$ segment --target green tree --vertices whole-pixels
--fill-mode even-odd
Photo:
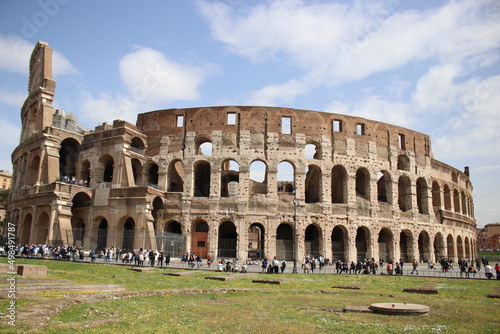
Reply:
[[[0,190],[0,207],[4,207],[6,202],[7,202],[8,197],[9,193],[9,189],[4,189],[6,190]]]

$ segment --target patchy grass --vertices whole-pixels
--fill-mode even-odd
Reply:
[[[270,277],[266,275],[250,273],[227,281],[205,280],[206,276],[213,276],[215,272],[197,271],[179,277],[164,275],[166,271],[179,273],[179,269],[156,270],[142,273],[128,270],[125,266],[17,259],[17,263],[42,264],[48,266],[48,278],[73,280],[77,284],[121,284],[131,293],[108,294],[106,299],[99,298],[75,302],[76,295],[92,296],[91,293],[76,294],[72,291],[45,292],[41,291],[25,298],[17,300],[18,313],[17,332],[69,333],[155,333],[159,332],[178,333],[322,333],[340,331],[345,332],[382,333],[478,333],[498,331],[496,321],[500,300],[486,297],[500,286],[499,281],[432,278],[413,276],[287,274],[278,276],[284,281],[280,284],[256,284],[251,281]],[[431,310],[428,316],[392,316],[375,314],[331,312],[327,310],[342,309],[347,305],[367,306],[377,302],[402,302],[429,305]],[[195,294],[139,295],[141,291],[193,289],[248,289],[244,291],[220,293],[207,292]],[[42,324],[34,322],[27,314],[34,309],[48,307],[60,307],[61,308]],[[425,285],[432,285],[440,290],[438,295],[411,294],[402,292],[406,288]],[[361,286],[361,290],[333,289],[334,286]],[[5,313],[9,300],[0,300],[0,312]],[[0,332],[8,333],[10,329],[2,318]]]

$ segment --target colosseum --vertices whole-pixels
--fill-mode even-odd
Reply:
[[[160,250],[177,257],[189,251],[203,257],[268,258],[300,259],[306,254],[350,261],[366,258],[435,261],[445,257],[455,260],[474,257],[477,253],[472,188],[467,167],[462,171],[434,159],[429,135],[377,121],[334,113],[273,107],[247,106],[226,106],[160,110],[138,114],[136,125],[120,120],[101,124],[90,131],[83,129],[72,115],[52,107],[56,84],[52,77],[52,51],[46,42],[38,42],[31,57],[28,96],[21,110],[22,128],[20,143],[12,155],[14,170],[8,218],[17,225],[17,242],[22,243],[71,244],[88,249],[120,248],[129,250],[142,248]]]

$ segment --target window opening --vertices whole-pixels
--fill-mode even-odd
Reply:
[[[291,117],[282,117],[282,133],[285,134],[291,134]]]

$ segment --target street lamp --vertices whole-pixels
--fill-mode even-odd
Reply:
[[[294,185],[293,191],[294,197],[293,201],[294,211],[293,223],[294,221],[293,240],[293,273],[298,273],[297,264],[298,251],[298,247],[297,224],[297,207],[298,205],[296,197],[296,189]]]

